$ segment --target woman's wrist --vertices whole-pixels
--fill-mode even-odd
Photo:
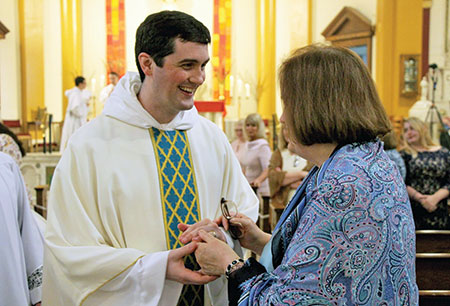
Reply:
[[[235,253],[231,256],[225,256],[224,260],[222,262],[223,273],[222,274],[226,275],[228,278],[227,272],[232,264],[235,263],[236,265],[238,261],[239,262],[241,258],[236,254]]]
[[[227,278],[229,277],[231,273],[236,272],[234,271],[238,270],[244,266],[244,261],[242,258],[238,258],[234,260],[229,264],[228,265],[225,271],[225,275]]]
[[[257,241],[254,243],[255,247],[252,249],[256,254],[261,255],[266,244],[270,241],[271,237],[271,235],[267,233],[261,231],[261,235]]]

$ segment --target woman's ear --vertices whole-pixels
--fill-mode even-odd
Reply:
[[[155,64],[151,56],[144,52],[141,52],[138,56],[139,65],[146,76],[151,76],[152,74],[152,70]]]

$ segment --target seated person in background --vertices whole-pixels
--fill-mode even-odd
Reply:
[[[397,142],[396,135],[394,131],[392,131],[388,133],[381,139],[383,141],[384,145],[384,149],[386,153],[389,157],[397,166],[403,179],[405,180],[406,176],[406,167],[404,161],[399,153],[396,148],[397,148]]]
[[[234,141],[231,142],[231,145],[240,163],[242,169],[244,169],[242,164],[242,160],[245,155],[245,153],[247,149],[247,141],[243,130],[244,128],[244,121],[245,120],[241,119],[235,125],[234,129],[236,137]]]
[[[26,154],[21,142],[17,137],[8,127],[1,123],[0,124],[0,152],[3,152],[11,156],[16,162],[20,166],[22,159]]]
[[[27,194],[24,182],[18,166],[12,158],[4,153],[0,152],[0,220],[0,238],[1,243],[0,256],[0,289],[1,305],[40,305],[41,297],[42,272],[43,256],[43,237],[38,228],[32,216],[28,201]]]
[[[379,137],[389,132],[391,126],[377,93],[370,74],[359,56],[350,50],[342,47],[312,45],[297,50],[282,65],[279,71],[281,97],[285,109],[279,121],[288,128],[289,149],[315,164],[284,211],[272,235],[263,232],[248,218],[239,213],[228,223],[226,218],[219,219],[226,229],[229,224],[241,228],[240,244],[261,255],[260,263],[251,257],[245,262],[226,244],[204,231],[199,230],[199,242],[195,255],[204,273],[215,275],[228,275],[229,305],[418,305],[418,290],[415,277],[415,230],[407,191],[398,169],[385,153]]]
[[[406,168],[406,183],[416,226],[416,229],[450,229],[450,224],[448,208],[448,203],[450,184],[450,152],[446,149],[433,143],[426,124],[417,118],[412,117],[404,120],[404,134],[405,146],[400,153],[405,162]]]
[[[287,129],[283,126],[279,137],[278,148],[273,152],[269,166],[269,182],[271,201],[275,207],[285,207],[290,199],[292,198],[301,182],[307,175],[309,170],[311,169],[313,165],[293,152],[288,149],[288,143],[286,139],[287,133]]]

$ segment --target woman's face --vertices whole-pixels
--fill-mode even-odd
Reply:
[[[409,122],[405,122],[404,127],[404,132],[403,130],[405,140],[411,145],[419,144],[420,142],[420,136],[419,132],[412,127]]]
[[[257,136],[258,130],[258,126],[254,124],[248,123],[246,123],[246,127],[245,127],[247,135],[250,141],[251,140],[255,140]]]
[[[289,134],[289,131],[286,125],[285,119],[285,112],[284,110],[282,114],[280,117],[280,123],[281,123],[283,127],[282,128],[283,135],[285,139],[288,144],[287,149],[288,147],[288,150],[304,158],[303,153],[304,146],[301,144],[294,141],[291,141],[291,138]]]
[[[236,125],[235,130],[236,137],[239,139],[242,139],[243,137],[243,129],[242,125]]]

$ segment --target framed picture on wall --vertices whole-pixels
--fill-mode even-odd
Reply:
[[[359,11],[351,7],[344,7],[330,23],[322,33],[326,40],[331,42],[332,45],[345,47],[350,49],[360,56],[370,71],[371,71],[372,49],[372,37],[374,33],[374,28],[371,24],[370,20],[359,12]]]
[[[417,54],[405,54],[400,56],[400,95],[407,97],[414,97],[418,95],[419,89],[419,76],[420,56]]]

